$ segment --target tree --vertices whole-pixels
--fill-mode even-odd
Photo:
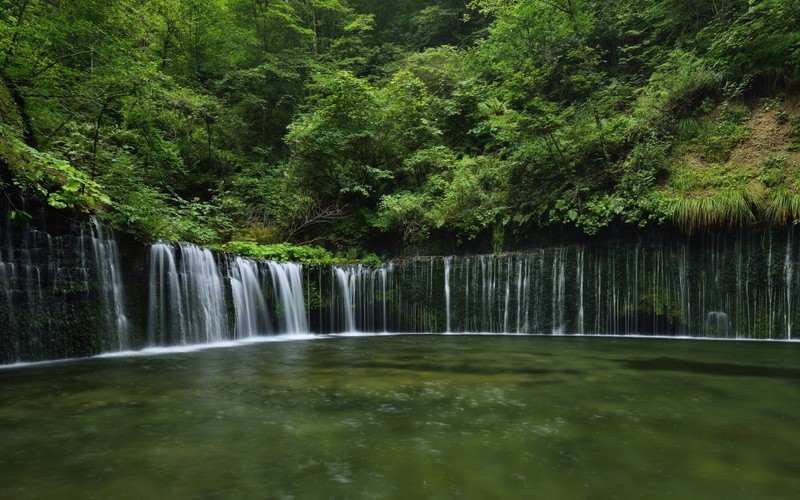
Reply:
[[[378,104],[374,89],[365,81],[345,72],[338,72],[331,74],[318,74],[311,86],[313,109],[299,117],[290,127],[286,139],[291,148],[290,166],[294,181],[303,186],[313,187],[315,194],[325,201],[348,203],[354,198],[369,199],[380,182],[392,177],[392,172],[383,168],[385,160],[380,155],[377,145],[379,119],[376,115]]]

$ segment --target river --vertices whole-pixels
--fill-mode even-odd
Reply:
[[[0,498],[548,498],[794,498],[800,488],[800,351],[798,343],[511,335],[382,335],[360,336],[274,337],[268,340],[200,350],[180,349],[0,368]]]

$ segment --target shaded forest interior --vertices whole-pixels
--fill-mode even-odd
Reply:
[[[18,197],[39,199],[54,207],[92,211],[109,224],[144,241],[167,239],[190,241],[260,258],[319,261],[419,249],[453,251],[479,242],[497,251],[524,243],[539,228],[565,228],[588,235],[623,228],[672,226],[685,232],[766,223],[783,226],[800,216],[800,117],[796,92],[800,65],[800,2],[795,0],[645,1],[553,0],[285,0],[2,0],[0,12],[0,156],[4,165],[0,186],[13,205],[8,217],[20,225],[29,218]]]

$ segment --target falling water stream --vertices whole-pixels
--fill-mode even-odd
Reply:
[[[800,247],[790,234],[763,232],[742,239],[724,235],[691,247],[685,243],[665,241],[588,246],[577,245],[503,255],[417,258],[395,261],[376,269],[360,266],[333,267],[338,285],[330,289],[332,309],[327,331],[396,332],[524,333],[564,335],[653,335],[790,340],[799,336],[793,318],[800,306],[795,290],[800,284]],[[786,238],[779,246],[774,241]]]
[[[800,302],[796,289],[800,284],[800,248],[793,230],[722,233],[692,240],[644,240],[551,247],[510,254],[399,259],[374,268],[364,265],[318,266],[306,269],[300,264],[259,261],[216,252],[187,243],[158,242],[150,246],[139,277],[124,269],[116,235],[94,219],[54,234],[33,227],[13,230],[5,222],[0,250],[0,323],[8,332],[0,337],[2,362],[65,358],[156,346],[193,345],[285,334],[334,333],[490,333],[562,335],[632,335],[791,340],[799,336],[795,319]],[[128,283],[140,288],[129,301]]]
[[[0,218],[0,363],[39,359],[75,357],[128,349],[131,344],[126,295],[122,280],[122,268],[116,235],[95,219],[86,221],[68,220],[60,224],[58,231],[49,232],[43,229],[44,215],[38,215],[37,222],[16,229],[4,218]]]
[[[96,218],[91,218],[91,225],[92,235],[87,237],[91,242],[94,255],[94,260],[97,271],[98,281],[102,291],[102,303],[105,310],[105,318],[109,331],[117,331],[117,349],[121,351],[129,349],[129,327],[126,309],[125,293],[122,282],[120,256],[116,238],[113,233],[104,227]]]
[[[282,312],[279,316],[280,325],[280,332],[288,334],[304,334],[309,332],[303,292],[302,267],[294,263],[284,263],[268,262],[272,280],[274,293],[279,301]]]
[[[223,283],[215,258],[211,251],[189,244],[175,244],[160,242],[151,246],[148,258],[149,262],[148,340],[150,345],[167,345],[218,342],[227,338],[228,322],[224,296]]]
[[[272,326],[266,299],[264,295],[265,283],[266,278],[260,264],[253,260],[236,257],[229,262],[229,276],[236,315],[234,338],[238,339],[249,338],[259,335],[268,335],[274,331]]]

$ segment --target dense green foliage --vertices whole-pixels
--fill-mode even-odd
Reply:
[[[800,215],[800,183],[797,176],[800,123],[794,89],[800,79],[800,0],[645,1],[555,0],[132,0],[0,0],[0,69],[3,82],[0,154],[12,172],[2,180],[4,192],[14,185],[54,206],[100,210],[111,223],[146,239],[169,238],[221,245],[249,255],[284,256],[301,260],[333,258],[322,250],[291,251],[283,244],[318,244],[335,251],[395,242],[405,247],[436,241],[460,244],[480,237],[499,246],[540,226],[569,226],[591,235],[616,224],[643,225],[671,222],[689,231],[708,226],[746,225],[762,219],[784,225]],[[748,156],[736,152],[758,135],[752,125],[755,112],[767,113],[786,144],[752,144],[760,153]]]

